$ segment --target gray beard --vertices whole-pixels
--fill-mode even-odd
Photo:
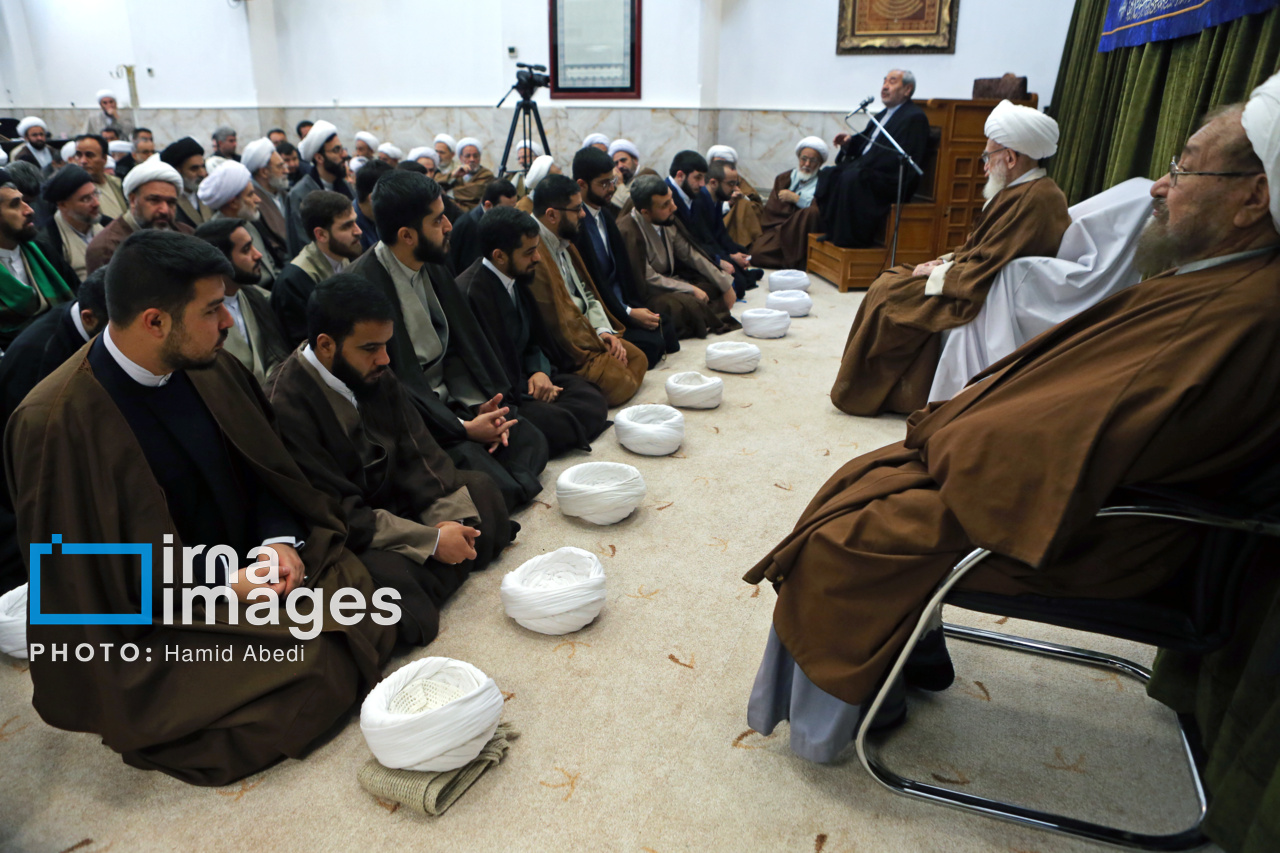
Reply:
[[[1008,183],[1008,173],[1006,168],[1002,164],[1000,166],[992,170],[986,183],[983,188],[983,199],[988,200],[993,198],[1000,192],[1006,188]]]
[[[289,188],[288,174],[269,179],[268,186],[277,193],[287,191]]]
[[[189,194],[194,193],[198,190],[200,182],[199,180],[194,180],[184,177],[183,180],[184,191]]]
[[[1144,227],[1134,249],[1134,268],[1145,278],[1170,270],[1202,257],[1217,238],[1212,228],[1200,227],[1186,227],[1180,231],[1170,227],[1166,218],[1162,221],[1153,214]]]

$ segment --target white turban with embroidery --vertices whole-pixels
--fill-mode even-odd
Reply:
[[[39,127],[48,130],[47,125],[41,118],[34,116],[25,116],[19,123],[17,127],[17,132],[19,136],[24,137],[28,131],[34,127]]]
[[[735,149],[726,145],[713,145],[707,151],[706,158],[709,162],[718,159],[723,160],[735,166],[738,160],[738,155]]]
[[[355,139],[366,143],[371,150],[377,150],[379,146],[379,139],[371,133],[364,131],[358,131],[355,135]]]
[[[609,137],[602,133],[596,133],[588,134],[583,140],[582,147],[589,147],[593,145],[600,144],[609,145],[610,141]]]
[[[554,163],[554,158],[549,155],[544,155],[535,159],[526,172],[525,181],[525,188],[530,194],[534,190],[538,183],[550,173],[550,169]]]
[[[249,171],[242,163],[228,159],[201,181],[197,192],[199,200],[216,212],[240,195],[249,183],[251,178]]]
[[[404,159],[404,154],[401,149],[389,142],[376,146],[377,152],[388,156],[398,161]]]
[[[452,152],[457,152],[458,148],[457,140],[452,136],[446,133],[440,133],[434,138],[433,143],[439,143],[444,142]]]
[[[1056,153],[1059,137],[1059,127],[1054,119],[1035,109],[1016,105],[1007,100],[1002,100],[991,113],[985,123],[985,135],[996,143],[1036,160],[1047,158]]]
[[[264,137],[248,143],[241,156],[241,162],[252,174],[268,166],[272,154],[276,152],[275,146],[269,138]]]
[[[829,148],[824,140],[816,136],[808,136],[799,141],[795,149],[795,153],[798,157],[803,148],[811,148],[819,154],[824,162],[829,158]]]
[[[415,148],[411,149],[407,157],[409,161],[415,162],[424,157],[431,159],[435,164],[438,170],[439,166],[439,155],[433,147],[427,146],[420,146]]]
[[[609,147],[608,153],[611,157],[620,151],[629,154],[638,161],[640,160],[640,154],[636,145],[628,139],[620,138],[611,143]]]
[[[1250,96],[1243,113],[1242,122],[1248,139],[1264,167],[1270,191],[1270,210],[1275,228],[1280,231],[1280,72],[1257,87]]]
[[[517,152],[522,149],[527,149],[533,152],[537,156],[543,156],[545,153],[540,144],[527,138],[520,141],[516,148]]]
[[[320,152],[327,141],[337,133],[337,129],[331,122],[321,120],[316,122],[306,136],[298,144],[298,150],[303,164],[310,164],[315,154]]]
[[[183,181],[178,171],[172,166],[160,159],[159,154],[155,154],[134,166],[123,179],[123,190],[126,197],[145,184],[156,181],[164,181],[173,185],[179,194],[183,192]]]

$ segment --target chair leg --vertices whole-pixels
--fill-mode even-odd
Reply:
[[[1165,835],[1153,835],[1133,832],[960,792],[903,777],[886,768],[869,751],[867,740],[872,725],[893,683],[928,625],[930,616],[940,608],[949,589],[989,553],[979,548],[961,561],[931,599],[910,638],[876,695],[859,727],[855,743],[859,760],[875,779],[895,793],[1022,825],[1132,849],[1159,851],[1179,851],[1195,849],[1207,842],[1199,828],[1208,807],[1200,773],[1182,717],[1179,722],[1184,751],[1191,771],[1199,808],[1195,824],[1181,832]],[[1148,669],[1126,659],[1065,645],[947,624],[944,628],[947,636],[1112,669],[1144,682],[1152,676]]]

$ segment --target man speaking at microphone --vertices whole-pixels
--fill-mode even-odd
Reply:
[[[836,246],[844,248],[870,247],[881,234],[886,216],[898,196],[899,154],[874,121],[858,135],[839,134],[834,141],[838,151],[834,165],[820,174],[815,196],[828,240]],[[884,79],[880,95],[884,108],[874,117],[916,163],[922,163],[927,149],[929,126],[925,112],[911,101],[916,87],[914,75],[907,70],[891,70]],[[920,177],[908,165],[903,172],[901,198],[905,202],[914,195]]]

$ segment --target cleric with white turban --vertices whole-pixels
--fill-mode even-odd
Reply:
[[[811,160],[801,160],[792,172],[788,190],[796,195],[792,197],[783,196],[783,200],[792,202],[798,209],[807,209],[812,205],[818,184],[818,172],[822,162],[825,162],[829,155],[829,149],[824,140],[816,136],[809,136],[800,140],[795,147],[795,155],[801,159],[805,150],[813,150],[821,159],[821,163],[813,164]]]
[[[610,144],[610,138],[604,134],[596,132],[588,135],[583,139],[582,147],[598,146],[603,151],[607,151]]]
[[[359,156],[369,158],[373,157],[379,146],[380,142],[376,136],[367,131],[358,131],[355,135],[355,153]]]
[[[538,142],[525,138],[520,141],[516,148],[518,160],[520,151],[525,150],[531,152],[534,158],[545,155],[545,152]]]
[[[480,158],[483,154],[483,148],[479,140],[473,137],[465,137],[457,142],[457,159],[462,162],[460,167],[465,173],[462,180],[467,181],[481,169]],[[467,161],[469,147],[475,149],[474,158],[472,162]]]
[[[314,155],[320,153],[326,142],[337,134],[337,129],[331,122],[321,120],[316,122],[306,136],[298,144],[298,150],[302,163],[308,167],[312,164]]]
[[[427,146],[419,146],[410,150],[406,158],[412,162],[420,162],[421,159],[430,159],[433,163],[434,167],[438,169],[440,160],[439,155],[433,147]]]
[[[27,116],[19,121],[17,128],[18,135],[25,138],[28,131],[35,126],[47,130],[47,125],[41,118],[34,116]]]
[[[253,141],[246,145],[241,156],[241,163],[253,174],[268,166],[272,155],[275,151],[275,147],[269,138],[265,137]]]
[[[829,157],[829,149],[827,143],[819,137],[815,136],[809,136],[800,140],[797,144],[795,150],[796,157],[800,156],[801,151],[807,148],[813,149],[822,159],[824,163]]]
[[[1280,231],[1280,72],[1257,87],[1250,96],[1243,113],[1242,122],[1246,134],[1256,154],[1263,164],[1270,192],[1270,211],[1275,228]]]
[[[237,198],[250,183],[251,177],[248,169],[240,162],[227,160],[209,174],[200,184],[198,191],[199,200],[215,211],[219,211]],[[310,139],[311,133],[306,139]]]
[[[126,197],[130,197],[135,191],[144,185],[156,181],[161,181],[169,183],[175,187],[176,191],[180,194],[184,191],[182,177],[176,169],[162,160],[157,153],[133,167],[123,180],[123,190]]]
[[[377,153],[379,159],[389,162],[394,166],[404,159],[404,153],[400,148],[389,142],[380,144],[376,149]]]
[[[722,160],[732,165],[736,165],[738,161],[738,155],[735,149],[729,146],[716,144],[710,147],[707,152],[706,158],[709,163],[717,159]]]
[[[1036,109],[1015,105],[1004,99],[992,111],[985,123],[985,136],[998,144],[1025,155],[1033,160],[1043,160],[1056,154],[1060,128],[1055,120]]]
[[[549,174],[555,165],[553,156],[544,155],[535,159],[529,168],[525,176],[524,185],[527,192],[531,194],[539,182]]]
[[[639,161],[640,157],[640,153],[637,146],[630,140],[624,138],[620,138],[613,141],[610,145],[607,153],[613,158],[619,151],[624,152]]]

